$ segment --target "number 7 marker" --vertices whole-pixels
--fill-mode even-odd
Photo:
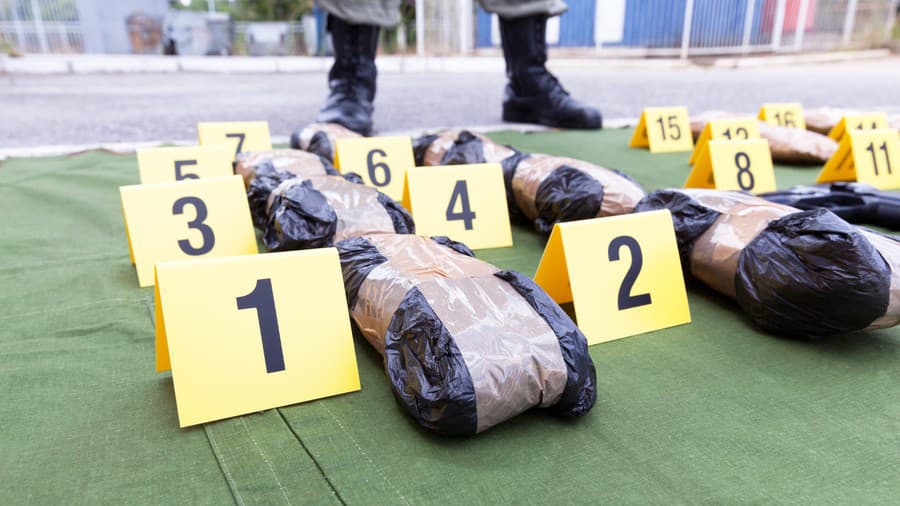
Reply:
[[[626,215],[555,224],[535,275],[535,281],[558,303],[573,302],[578,326],[584,331],[590,345],[690,322],[691,319],[671,215],[667,209]]]

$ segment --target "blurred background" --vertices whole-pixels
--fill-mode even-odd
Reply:
[[[899,46],[898,0],[568,0],[569,11],[548,23],[548,41],[560,51],[615,57],[688,57],[711,55],[810,52]],[[309,0],[0,0],[0,51],[14,55],[29,53],[76,53],[269,56],[328,55],[330,50],[324,27],[325,14]],[[391,54],[444,55],[498,54],[499,37],[496,17],[484,12],[474,0],[408,0],[402,5],[403,21],[396,29],[382,31],[381,52]]]

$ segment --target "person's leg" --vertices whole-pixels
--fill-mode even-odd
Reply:
[[[377,74],[375,59],[380,28],[396,25],[400,20],[400,0],[318,0],[316,4],[328,13],[328,29],[331,35],[334,49],[334,63],[328,75],[329,93],[316,121],[340,124],[363,135],[370,135],[372,128],[372,116]]]
[[[602,127],[602,116],[598,109],[571,98],[558,81],[546,68],[547,53],[546,34],[546,22],[548,17],[560,14],[566,10],[566,4],[561,0],[479,0],[485,10],[498,14],[503,49],[509,82],[506,88],[503,103],[503,120],[513,122],[538,123],[550,126],[566,128],[597,129]]]

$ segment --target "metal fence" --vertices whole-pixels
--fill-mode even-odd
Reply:
[[[548,24],[548,43],[558,46],[594,47],[614,54],[687,57],[715,54],[744,54],[764,52],[824,51],[843,48],[859,48],[885,45],[891,38],[891,31],[896,20],[898,0],[574,0],[568,0],[569,12],[559,17],[556,26]],[[476,48],[497,46],[499,42],[495,17],[479,9],[476,15]]]
[[[63,0],[0,0],[0,43],[23,52],[84,53],[84,38],[75,2]]]
[[[551,45],[562,47],[589,47],[611,55],[690,56],[771,52],[822,51],[846,48],[880,47],[890,40],[900,0],[568,0],[568,13],[548,21],[547,39]],[[134,42],[135,31],[126,26],[125,5],[155,6],[160,20],[165,12],[165,0],[134,0],[111,2],[96,0],[0,0],[0,45],[15,48],[21,52],[141,52]],[[416,52],[421,55],[445,55],[467,53],[475,49],[499,46],[499,33],[496,17],[483,11],[474,0],[416,0],[416,24],[385,34],[401,53],[406,50],[404,42],[408,31],[415,32]],[[239,54],[322,54],[325,40],[322,25],[323,17],[321,13],[300,23],[283,24],[283,28],[255,28],[245,23],[235,23],[233,50]],[[153,51],[154,44],[147,42],[144,52]]]

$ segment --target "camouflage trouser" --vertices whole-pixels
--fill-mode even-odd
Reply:
[[[370,24],[388,27],[396,25],[400,20],[399,6],[402,0],[316,0],[317,5],[328,13],[336,16],[351,24]],[[477,0],[486,11],[498,14],[503,17],[513,18],[537,14],[545,14],[549,16],[555,16],[563,13],[568,8],[563,0]]]

